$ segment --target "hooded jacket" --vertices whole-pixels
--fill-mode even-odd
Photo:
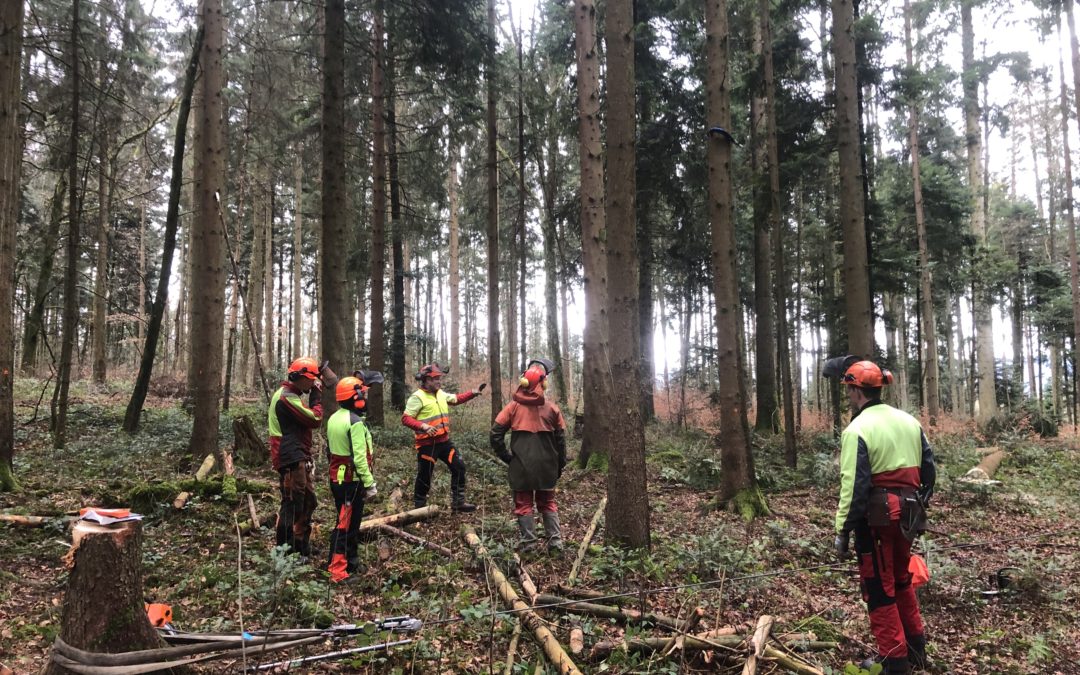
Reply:
[[[515,491],[553,490],[566,462],[565,422],[561,411],[555,403],[545,399],[542,387],[534,386],[528,389],[520,387],[514,393],[513,400],[502,409],[496,417],[490,433],[491,446],[500,457],[506,456],[505,433],[511,430],[510,458],[508,475],[511,489]]]

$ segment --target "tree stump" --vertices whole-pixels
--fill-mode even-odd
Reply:
[[[67,559],[71,567],[63,602],[60,638],[71,647],[97,653],[112,653],[166,647],[164,642],[149,622],[144,605],[141,548],[142,544],[141,521],[128,521],[107,526],[79,520],[73,527],[73,543]],[[50,660],[45,675],[65,674],[74,672]]]
[[[269,451],[261,436],[256,430],[248,417],[243,416],[233,420],[233,429],[235,442],[234,449],[234,455],[237,461],[248,467],[265,467],[269,461]]]

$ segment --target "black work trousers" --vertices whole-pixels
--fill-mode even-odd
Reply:
[[[464,502],[464,496],[466,473],[466,468],[463,458],[450,440],[439,443],[423,446],[418,449],[417,462],[417,471],[414,488],[414,506],[419,507],[425,506],[430,489],[433,472],[437,461],[442,461],[447,465],[451,473],[451,486],[452,504],[460,504]]]

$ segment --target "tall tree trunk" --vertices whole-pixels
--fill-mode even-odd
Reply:
[[[640,365],[637,234],[635,202],[636,184],[636,126],[633,0],[608,0],[605,35],[607,52],[607,90],[608,112],[607,127],[608,173],[607,209],[608,307],[612,389],[611,410],[618,411],[620,442],[609,449],[610,463],[606,478],[608,502],[605,512],[607,531],[613,541],[635,548],[648,548],[650,544],[650,520],[646,470],[644,423],[641,411],[639,373]]]
[[[386,75],[387,118],[391,237],[393,278],[392,295],[392,313],[393,317],[390,349],[391,359],[391,406],[398,411],[403,411],[409,394],[405,378],[406,348],[406,305],[408,298],[406,291],[406,275],[408,268],[404,247],[398,167],[396,78],[394,66],[394,44],[391,39],[387,44]],[[387,35],[394,36],[392,23]]]
[[[961,16],[963,63],[962,76],[969,185],[972,192],[972,207],[971,228],[981,254],[986,255],[987,246],[986,215],[984,204],[984,185],[978,93],[979,77],[975,67],[974,54],[974,37],[972,17],[972,0],[961,0]],[[976,290],[972,300],[977,353],[979,406],[977,421],[980,427],[985,427],[997,413],[991,307],[992,301],[985,283],[981,278],[976,278]],[[976,265],[976,276],[981,277],[978,271],[980,266]]]
[[[384,29],[383,20],[384,0],[375,0],[372,41],[373,47],[372,106],[373,162],[373,187],[371,240],[370,367],[381,372],[385,367],[384,344],[384,328],[385,224],[386,206],[385,199],[386,175],[384,101]],[[384,386],[374,386],[369,393],[368,418],[373,425],[380,426],[384,423]]]
[[[71,129],[69,142],[68,185],[69,194],[67,256],[64,291],[63,327],[60,362],[52,401],[51,416],[54,449],[62,449],[66,445],[66,421],[72,366],[72,357],[76,339],[79,314],[78,271],[81,215],[78,197],[78,166],[80,98],[80,78],[79,65],[80,59],[80,0],[72,0],[71,51],[68,57],[71,76]]]
[[[346,192],[348,188],[345,157],[345,11],[345,0],[327,0],[325,7],[326,30],[324,42],[322,106],[322,227],[319,252],[321,269],[319,318],[320,324],[320,358],[329,360],[333,368],[346,372],[349,357],[347,319],[351,314],[347,290],[347,243],[349,239],[346,223]],[[333,387],[326,387],[323,397],[325,408],[335,410]]]
[[[527,319],[527,265],[528,253],[526,241],[527,234],[525,210],[526,194],[525,167],[525,124],[524,101],[523,25],[517,32],[518,84],[517,101],[518,188],[517,236],[518,272],[518,305],[520,333],[520,355],[518,368],[512,368],[511,372],[525,369],[528,358]]]
[[[297,144],[294,168],[295,195],[292,267],[292,309],[293,313],[291,345],[289,360],[300,357],[302,353],[303,311],[302,277],[303,223],[303,146]],[[365,321],[362,314],[359,322]]]
[[[495,0],[487,0],[487,20],[488,42],[485,66],[486,94],[486,137],[487,155],[486,159],[487,205],[486,237],[487,249],[487,295],[489,378],[491,382],[491,417],[495,418],[502,406],[502,380],[501,371],[499,309],[499,249],[497,135],[496,116],[496,79],[495,75],[497,44],[495,34],[496,15]]]
[[[268,206],[263,224],[264,229],[263,296],[263,316],[264,324],[262,344],[263,350],[262,362],[266,368],[273,368],[275,364],[274,355],[275,330],[274,323],[274,243],[273,226],[276,202],[276,193],[274,171],[274,167],[268,167]],[[258,382],[259,388],[267,387],[268,383]]]
[[[1069,126],[1070,108],[1067,96],[1067,88],[1064,75],[1064,68],[1059,47],[1060,98],[1062,137],[1062,153],[1064,157],[1064,189],[1063,200],[1066,206],[1066,214],[1068,229],[1068,237],[1070,272],[1070,283],[1073,319],[1073,372],[1074,394],[1071,407],[1074,426],[1076,422],[1077,399],[1075,390],[1077,357],[1075,351],[1076,345],[1080,343],[1080,264],[1078,258],[1076,237],[1075,204],[1073,197],[1073,186],[1072,167],[1069,140]],[[1070,28],[1072,31],[1072,3],[1066,0]],[[1059,21],[1059,41],[1060,39],[1060,19]]]
[[[13,491],[18,487],[13,475],[14,433],[13,385],[15,368],[15,337],[14,316],[16,237],[21,189],[22,140],[19,119],[19,108],[22,99],[21,68],[24,5],[22,0],[10,0],[0,4],[0,492]]]
[[[874,358],[874,336],[872,302],[870,294],[864,195],[859,129],[859,109],[854,28],[854,12],[852,0],[832,0],[832,49],[835,73],[836,119],[840,182],[839,197],[840,220],[843,230],[843,251],[844,290],[849,352],[863,358]]]
[[[94,283],[92,345],[92,381],[97,384],[104,384],[106,376],[107,310],[106,295],[108,291],[107,278],[109,251],[110,169],[108,135],[110,130],[102,127],[99,132],[98,200],[99,204],[97,230],[97,245]]]
[[[763,62],[766,139],[768,171],[768,218],[774,246],[775,313],[777,329],[777,361],[780,371],[780,379],[783,401],[785,449],[785,460],[787,465],[794,468],[797,464],[795,411],[790,356],[790,338],[787,314],[787,297],[790,284],[786,275],[784,241],[788,236],[782,217],[779,155],[776,113],[776,93],[774,79],[773,48],[769,0],[759,0],[759,7]]]
[[[765,508],[757,489],[739,358],[739,321],[740,305],[738,297],[731,172],[731,143],[721,134],[711,134],[707,150],[709,185],[709,214],[711,225],[711,261],[713,270],[716,311],[715,315],[718,355],[720,430],[718,435],[723,471],[720,500],[730,504],[749,517]],[[729,61],[729,33],[726,0],[705,0],[707,117],[724,129],[731,129]]]
[[[263,329],[265,258],[264,252],[266,244],[265,237],[266,230],[263,216],[265,205],[265,195],[262,190],[263,181],[259,178],[262,168],[257,166],[253,189],[252,212],[252,242],[248,272],[247,295],[248,302],[246,308],[250,322],[250,329],[247,342],[251,349],[245,355],[248,380],[254,386],[259,386],[259,375],[254,356],[262,356]]]
[[[607,418],[609,410],[607,404],[608,348],[606,317],[607,295],[606,223],[604,209],[604,163],[600,126],[600,96],[598,55],[596,49],[596,6],[594,0],[581,0],[574,5],[574,19],[577,71],[578,119],[580,174],[580,212],[584,292],[586,311],[584,333],[583,379],[584,427],[579,463],[586,465],[593,454],[605,459],[609,442]]]
[[[574,382],[574,355],[570,348],[568,315],[570,274],[565,256],[559,254],[558,258],[561,271],[559,289],[559,303],[561,330],[560,336],[560,350],[563,358],[560,366],[565,382],[565,393],[567,407],[577,409],[574,404],[577,399]],[[558,226],[559,240],[562,241],[565,234],[565,225],[561,220]]]
[[[940,413],[938,356],[935,313],[933,301],[933,292],[929,259],[926,224],[924,215],[920,163],[919,126],[920,114],[918,102],[913,99],[909,104],[909,124],[908,137],[914,197],[914,204],[919,256],[921,316],[921,328],[925,399],[930,425],[934,426]],[[906,55],[908,66],[914,72],[917,67],[915,62],[911,29],[912,22],[910,0],[905,0],[904,10]]]
[[[64,214],[64,201],[67,190],[67,170],[65,166],[59,172],[50,204],[48,225],[43,237],[41,253],[38,264],[38,273],[33,294],[33,303],[26,317],[22,345],[21,368],[25,374],[32,374],[37,365],[39,346],[39,339],[44,333],[46,304],[53,290],[53,271],[57,245]]]
[[[570,367],[564,360],[564,353],[560,342],[559,313],[557,254],[558,236],[555,208],[555,194],[561,174],[558,163],[558,135],[548,128],[544,145],[537,142],[537,168],[543,201],[543,212],[541,220],[545,274],[544,301],[546,315],[546,342],[548,357],[558,366],[554,375],[560,406],[567,407],[569,399],[568,379]]]
[[[175,134],[168,202],[166,214],[163,250],[157,288],[150,314],[139,370],[129,403],[126,409],[123,427],[126,432],[133,433],[138,429],[142,407],[147,393],[167,302],[168,292],[179,217],[179,205],[183,181],[184,154],[188,121],[196,78],[197,68],[204,37],[204,28],[201,24],[195,35],[191,56],[186,69]]]
[[[763,76],[750,99],[752,145],[751,160],[753,175],[754,265],[754,280],[755,386],[756,416],[755,431],[774,434],[780,430],[777,393],[776,327],[774,321],[772,274],[772,249],[770,242],[773,223],[771,209],[770,177],[768,161],[765,100]],[[764,72],[762,21],[754,23],[752,40],[755,68],[760,75]]]
[[[451,141],[448,154],[449,173],[448,182],[449,219],[449,278],[450,332],[449,338],[450,364],[452,372],[458,372],[460,365],[460,278],[459,263],[460,259],[458,205],[458,181],[457,166],[460,156],[460,151],[455,139],[455,132],[451,128],[450,135]]]
[[[224,31],[221,0],[200,0],[199,14],[205,31],[201,57],[202,75],[200,82],[201,105],[196,143],[195,190],[195,217],[192,230],[192,245],[199,250],[196,263],[194,255],[192,270],[200,283],[192,284],[190,381],[194,382],[194,421],[189,451],[194,457],[214,452],[221,461],[218,435],[224,325],[225,268],[223,219],[217,195],[223,191],[225,150],[223,144],[222,111]]]

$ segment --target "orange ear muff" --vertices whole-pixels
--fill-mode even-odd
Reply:
[[[886,369],[882,369],[882,375],[883,383],[887,385],[891,385],[893,383],[894,379],[893,373],[891,371]]]

